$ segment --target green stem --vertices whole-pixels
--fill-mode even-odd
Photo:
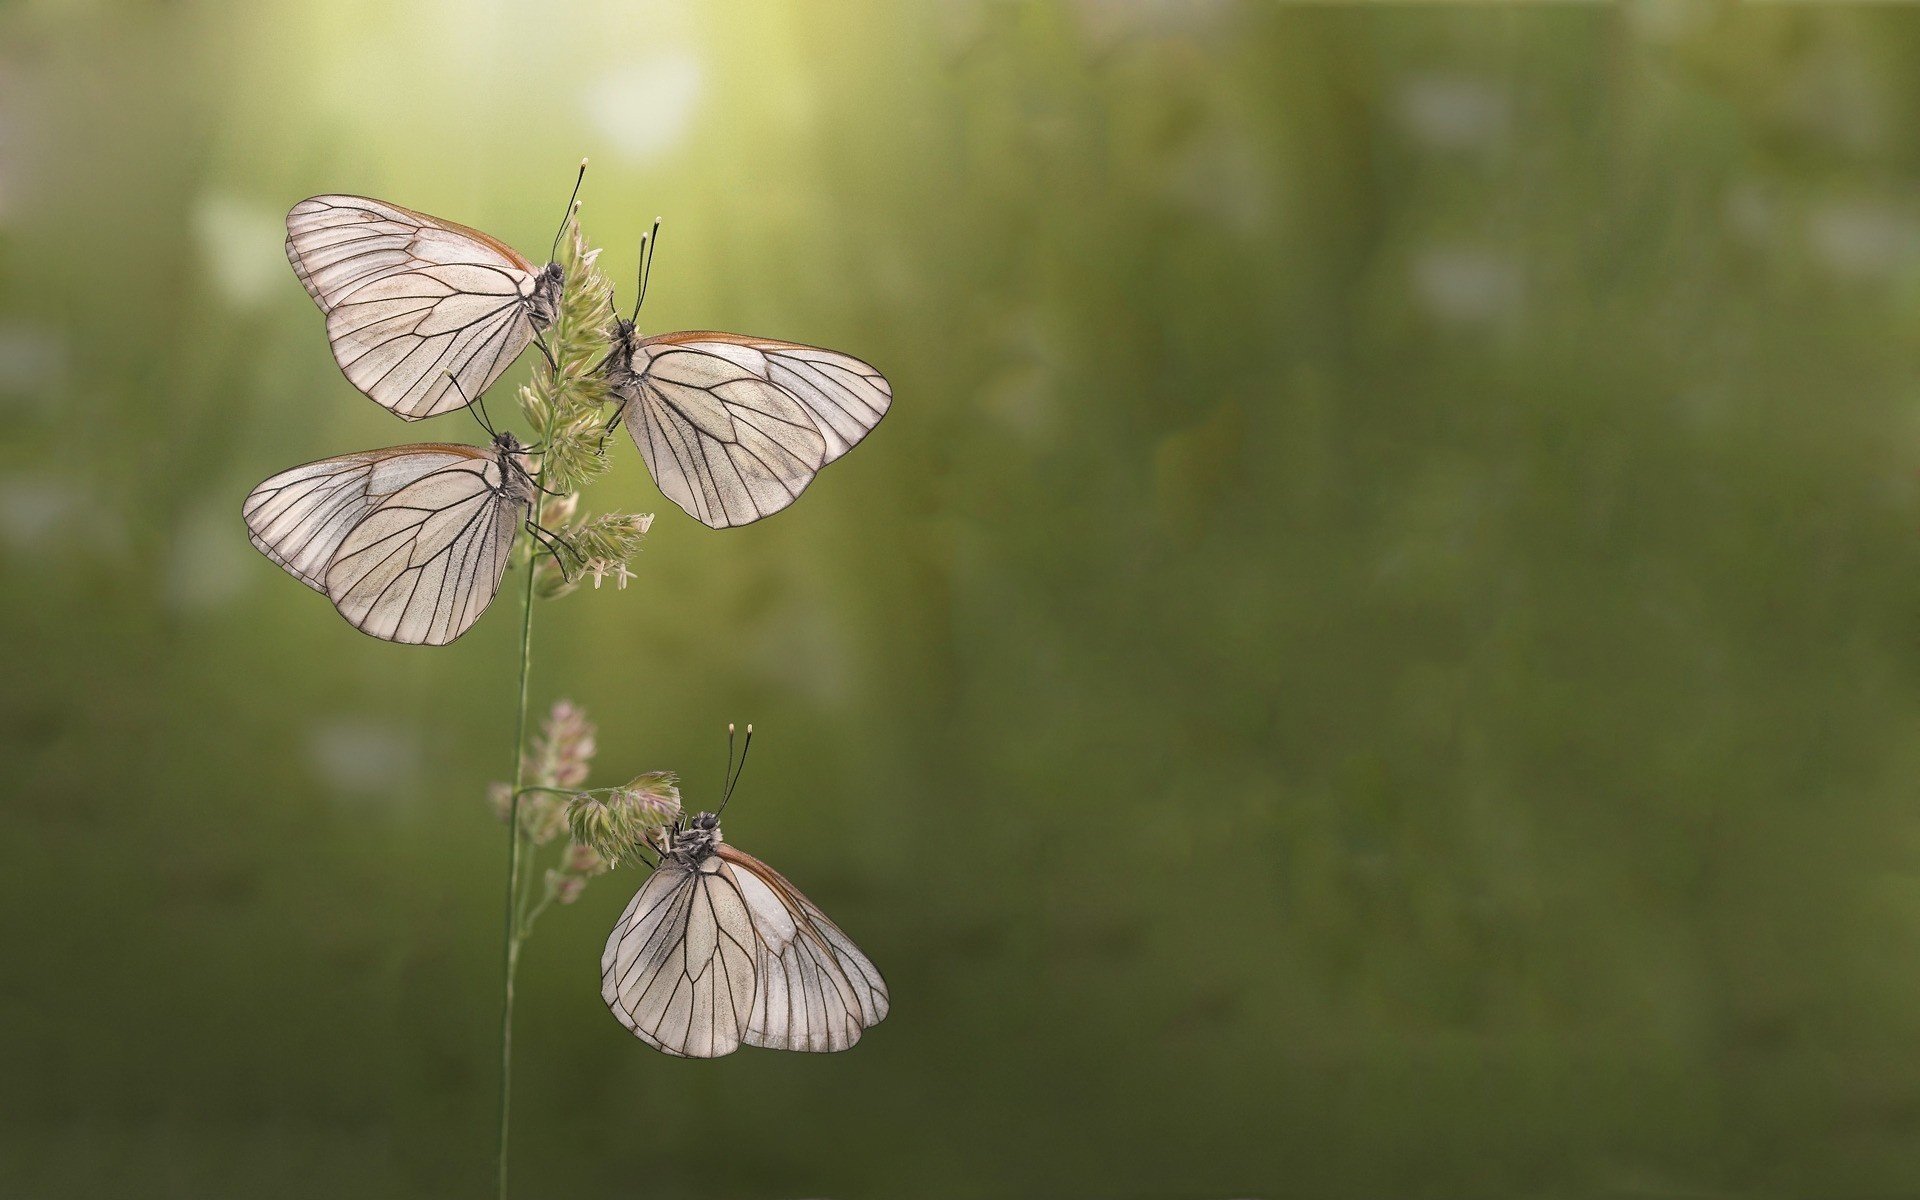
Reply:
[[[534,923],[550,905],[556,896],[555,890],[550,884],[545,886],[541,900],[525,912],[520,921],[520,931],[519,936],[522,941],[529,934]]]
[[[528,913],[531,903],[533,877],[537,872],[537,866],[533,861],[533,855],[529,852],[527,867],[516,885],[517,900],[515,913],[514,936],[516,944],[525,940],[530,927]]]
[[[512,1034],[515,977],[520,946],[519,901],[520,854],[522,835],[518,813],[523,792],[531,651],[531,629],[534,595],[535,564],[530,557],[526,567],[519,655],[519,683],[514,745],[513,788],[507,821],[509,841],[503,939],[503,973],[499,1079],[497,1181],[500,1200],[508,1197],[508,1160],[511,1096]],[[539,523],[544,497],[536,497],[532,520]]]

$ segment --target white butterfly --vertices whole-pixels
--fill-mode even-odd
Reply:
[[[702,813],[668,832],[659,864],[626,909],[609,938],[602,957],[602,997],[622,1024],[650,1046],[678,1057],[710,1058],[729,1054],[742,1045],[821,1053],[847,1049],[890,1011],[889,991],[877,968],[827,916],[774,869],[723,842],[717,814]]]
[[[324,459],[280,473],[253,489],[242,507],[253,545],[299,580],[328,597],[347,620],[371,636],[401,643],[443,645],[462,635],[486,609],[499,589],[511,546],[536,491],[520,443],[509,433],[500,433],[488,448],[446,442],[406,445]]]
[[[891,404],[891,386],[876,368],[850,355],[801,344],[711,331],[679,332],[641,338],[632,319],[616,319],[614,348],[605,363],[609,389],[618,397],[625,424],[663,493],[689,514],[714,529],[745,525],[791,505],[825,465],[842,456],[876,426]],[[645,294],[644,272],[635,305],[636,318]],[[643,245],[643,260],[650,269],[651,252]]]
[[[538,269],[509,246],[479,231],[372,198],[324,194],[301,201],[288,213],[286,251],[293,268],[327,318],[327,331],[335,359],[349,380],[366,395],[403,418],[415,420],[450,411],[481,395],[554,318],[565,275],[557,261]]]

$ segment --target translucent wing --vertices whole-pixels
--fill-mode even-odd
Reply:
[[[293,576],[324,595],[326,571],[342,541],[372,511],[399,490],[433,471],[487,457],[475,447],[446,443],[401,446],[329,458],[290,469],[263,482],[248,495],[242,509],[254,545]]]
[[[735,887],[720,878],[721,860],[708,857],[696,871],[670,859],[662,862],[629,904],[609,938],[602,958],[603,998],[623,1025],[650,1045],[674,1056],[708,1058],[729,1054],[741,1045],[754,995],[753,927],[746,905]]]
[[[716,529],[748,524],[787,507],[822,468],[848,451],[878,423],[891,403],[891,386],[875,368],[848,355],[804,345],[711,332],[667,334],[640,342],[632,355],[625,424],[664,494],[695,518]]]
[[[511,248],[478,231],[377,200],[347,195],[326,195],[301,201],[288,213],[286,251],[295,272],[327,317],[328,334],[336,361],[356,388],[409,421],[451,411],[486,389],[527,346],[535,334],[526,303],[540,280],[536,269]]]
[[[324,574],[325,591],[342,615],[362,631],[385,640],[414,644],[443,645],[462,635],[487,608],[497,593],[530,491],[524,481],[503,479],[499,460],[484,451],[475,451],[473,456],[426,472],[385,498],[344,535]]]
[[[757,941],[756,970],[758,980],[743,1041],[756,1047],[823,1052],[845,1050],[887,1015],[891,1003],[887,987],[877,968],[831,920],[779,873],[749,855],[723,844],[715,856],[726,864],[724,872],[748,910]]]

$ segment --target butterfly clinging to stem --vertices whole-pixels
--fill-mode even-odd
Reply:
[[[553,537],[525,520],[539,487],[527,464],[528,448],[509,432],[497,432],[486,448],[456,443],[422,443],[342,455],[291,468],[263,482],[249,494],[242,508],[253,544],[296,578],[328,597],[345,619],[372,636],[399,643],[443,645],[461,636],[490,605],[500,586],[514,538],[524,523],[537,540]]]
[[[288,213],[286,252],[296,274],[326,316],[328,336],[336,362],[357,389],[407,421],[455,410],[490,386],[555,317],[565,275],[557,260],[537,269],[515,250],[483,232],[380,200],[351,195],[320,195],[301,201]],[[576,199],[587,163],[583,159],[573,192]],[[571,197],[561,230],[574,211]]]
[[[738,779],[751,743],[751,725],[736,769],[729,726],[728,777],[719,810],[674,823],[658,840],[659,862],[612,930],[602,957],[602,996],[622,1025],[650,1046],[678,1057],[709,1058],[730,1054],[741,1045],[800,1051],[829,1052],[847,1049],[888,1014],[889,989],[875,966],[827,916],[777,871],[724,842],[719,821]]]
[[[694,518],[716,529],[754,522],[790,506],[824,466],[843,455],[869,433],[890,408],[892,386],[876,368],[847,354],[802,344],[712,331],[689,331],[642,337],[635,323],[645,298],[659,222],[643,241],[633,316],[615,317],[614,346],[603,365],[609,388],[618,400],[614,423],[622,419],[663,493]]]

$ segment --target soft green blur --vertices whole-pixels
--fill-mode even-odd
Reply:
[[[627,296],[640,232],[665,217],[645,329],[723,328],[844,348],[888,372],[895,410],[789,512],[743,531],[709,532],[659,497],[627,439],[587,506],[659,513],[632,587],[581,591],[536,611],[534,701],[572,697],[600,724],[600,784],[671,768],[710,805],[730,719],[760,730],[727,834],[802,885],[888,973],[895,1011],[851,1053],[670,1061],[627,1036],[598,999],[599,947],[642,873],[622,870],[543,919],[522,966],[514,1169],[518,1197],[956,1198],[1912,1195],[1920,1169],[1920,10],[1799,7],[1299,8],[1219,2],[671,4],[21,0],[0,10],[0,718],[7,814],[0,867],[0,1193],[10,1197],[478,1197],[491,1186],[503,835],[484,798],[511,763],[517,576],[473,634],[443,650],[369,640],[247,546],[238,504],[256,481],[309,458],[422,438],[478,440],[465,415],[404,427],[346,384],[279,246],[284,209],[315,191],[362,191],[478,226],[541,256],[584,152],[584,223]]]

